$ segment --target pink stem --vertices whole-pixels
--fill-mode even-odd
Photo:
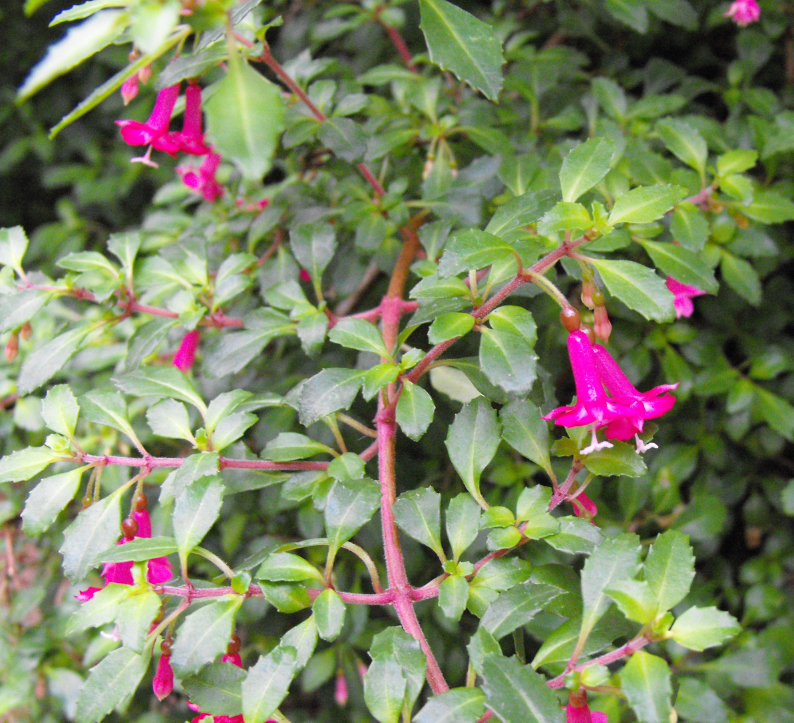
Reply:
[[[182,457],[173,458],[161,457],[143,457],[139,458],[109,455],[95,455],[84,454],[75,456],[74,461],[102,466],[107,465],[117,465],[150,469],[168,467],[178,467],[187,459]],[[238,460],[220,457],[219,468],[248,469],[275,471],[315,470],[326,470],[329,462],[274,462],[263,460]]]
[[[609,653],[603,655],[590,661],[574,666],[572,670],[580,671],[590,666],[598,664],[605,665],[630,655],[652,642],[648,636],[643,634],[635,638],[624,645]],[[565,677],[571,671],[568,671],[547,682],[548,687],[555,689],[563,687],[565,682]]]
[[[156,586],[154,589],[156,593],[164,595],[173,595],[187,598],[189,600],[204,598],[219,597],[235,593],[231,587],[211,588],[198,588],[186,586],[177,587],[163,586]],[[369,594],[338,592],[343,601],[351,604],[384,605],[392,604],[394,599],[394,591],[388,590],[378,594]],[[263,593],[259,586],[252,584],[246,593],[246,597],[262,597]],[[311,588],[306,590],[311,599],[315,598],[323,591]]]

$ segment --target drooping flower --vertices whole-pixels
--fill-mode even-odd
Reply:
[[[738,26],[743,27],[758,20],[760,16],[760,9],[756,0],[734,0],[726,13],[724,13],[725,17],[731,18]]]
[[[213,202],[222,196],[225,188],[217,181],[215,176],[222,157],[215,153],[209,153],[197,170],[191,165],[178,166],[176,170],[185,185],[198,193],[207,201]]]
[[[194,330],[187,333],[184,337],[173,359],[173,365],[184,373],[188,371],[194,363],[196,350],[198,345],[200,335],[198,330]]]
[[[568,349],[576,387],[576,404],[569,407],[558,407],[542,418],[546,420],[554,420],[556,424],[567,427],[574,427],[592,425],[592,440],[589,446],[581,450],[582,455],[613,446],[608,442],[598,442],[596,438],[596,430],[616,420],[632,417],[637,413],[615,400],[609,398],[604,390],[596,368],[593,346],[585,331],[574,331],[568,335]]]
[[[179,94],[179,83],[160,90],[149,119],[145,123],[129,120],[119,120],[115,122],[120,126],[123,140],[129,145],[146,145],[150,147],[144,156],[131,160],[156,166],[150,158],[152,148],[174,155],[179,149],[178,145],[168,139],[168,128],[172,112]]]
[[[189,155],[202,156],[211,153],[211,148],[204,144],[204,135],[202,131],[201,90],[197,84],[192,83],[187,86],[185,94],[185,106],[183,127],[181,132],[168,134],[168,141],[178,146],[178,150]]]
[[[125,106],[129,104],[137,95],[139,90],[139,78],[137,73],[126,80],[122,85],[120,91]]]
[[[596,504],[589,498],[585,492],[580,492],[569,501],[573,504],[575,517],[584,517],[592,521],[597,514],[598,510]]]
[[[343,707],[348,703],[348,688],[345,676],[343,671],[339,668],[336,675],[334,698],[338,706]]]
[[[582,690],[569,693],[569,705],[565,707],[566,717],[566,723],[608,723],[608,716],[604,713],[590,710],[587,704],[587,694]]]
[[[170,654],[163,653],[160,657],[155,675],[153,681],[153,691],[157,698],[161,701],[169,695],[173,691],[174,675],[170,660]]]
[[[692,299],[706,294],[706,292],[689,285],[681,283],[672,277],[668,276],[666,282],[667,289],[674,295],[674,305],[676,313],[676,318],[689,317],[693,314],[694,310]]]

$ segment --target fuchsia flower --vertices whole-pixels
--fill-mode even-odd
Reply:
[[[168,140],[177,146],[178,150],[189,155],[202,156],[211,153],[211,148],[204,144],[204,135],[202,131],[201,90],[197,84],[192,83],[187,86],[185,94],[185,107],[183,127],[181,132],[168,134]]]
[[[120,90],[124,105],[128,105],[137,95],[139,90],[139,78],[137,73],[126,80],[122,85]]]
[[[608,723],[608,718],[605,713],[596,711],[591,712],[586,703],[584,706],[578,707],[569,704],[565,709],[566,713],[566,723]]]
[[[598,509],[594,502],[582,491],[570,500],[573,503],[575,516],[580,517],[585,517],[591,520],[597,515]]]
[[[678,383],[657,386],[645,393],[638,391],[631,383],[615,361],[603,346],[595,344],[593,350],[598,376],[611,395],[615,402],[632,410],[632,415],[610,421],[607,427],[607,437],[611,439],[627,440],[641,432],[645,420],[660,417],[672,408],[676,400],[672,395],[665,395],[665,393],[677,389]],[[652,448],[657,448],[655,444],[645,444],[637,437],[637,448],[640,453]]]
[[[170,654],[162,654],[159,660],[157,670],[153,682],[153,691],[157,698],[161,701],[169,695],[173,691],[174,675],[170,660]]]
[[[760,9],[756,0],[735,0],[724,15],[734,21],[738,26],[743,27],[758,20],[760,16]]]
[[[300,269],[300,277],[301,281],[306,282],[308,282],[307,283],[311,281],[311,277],[309,273],[306,269]]]
[[[198,329],[187,333],[184,337],[173,359],[173,365],[185,374],[191,368],[195,360],[195,356],[200,336]]]
[[[681,283],[672,277],[668,276],[666,282],[667,289],[674,295],[674,305],[676,313],[676,318],[689,317],[694,313],[694,306],[691,299],[706,294],[706,292],[689,285]]]
[[[216,180],[215,176],[222,157],[215,153],[210,153],[196,170],[192,165],[180,166],[176,169],[186,186],[196,191],[207,201],[213,202],[222,196],[225,188]]]
[[[593,347],[586,333],[582,331],[574,331],[568,335],[568,349],[575,382],[577,403],[569,407],[558,407],[542,418],[546,420],[554,420],[556,424],[567,427],[574,427],[592,425],[592,440],[590,445],[580,452],[585,455],[612,446],[609,442],[597,442],[596,430],[615,420],[635,416],[631,409],[609,398],[604,390],[596,369]]]
[[[337,672],[336,676],[334,698],[338,706],[343,707],[348,703],[348,686],[343,672],[340,668]]]
[[[102,574],[106,584],[113,583],[133,585],[134,581],[132,573],[133,561],[114,563],[104,563]],[[166,556],[152,559],[147,562],[147,581],[152,584],[161,584],[171,579],[173,574],[171,565]],[[144,509],[133,512],[133,517],[139,526],[135,538],[151,538],[151,523],[148,511]],[[78,593],[75,598],[82,602],[90,600],[101,588],[91,587]],[[126,538],[122,538],[117,542],[118,546],[126,543]]]
[[[150,157],[152,148],[174,155],[179,148],[178,144],[169,139],[168,128],[175,103],[179,95],[179,82],[160,91],[149,119],[145,123],[129,120],[119,120],[115,122],[120,126],[123,140],[129,145],[149,145],[147,152],[143,157],[131,159],[135,162],[140,162],[157,167]]]

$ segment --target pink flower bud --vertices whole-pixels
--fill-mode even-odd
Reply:
[[[724,15],[732,19],[738,26],[743,27],[758,20],[760,16],[760,9],[756,0],[735,0],[731,5],[728,11]]]
[[[137,96],[139,89],[139,78],[137,74],[134,74],[123,83],[120,90],[125,107]]]
[[[300,277],[301,281],[307,282],[311,282],[311,277],[308,271],[304,269],[300,269]]]
[[[170,662],[170,655],[162,654],[159,660],[155,676],[153,680],[153,691],[157,698],[161,701],[169,695],[173,691],[174,674]]]
[[[602,305],[603,306],[596,306],[594,313],[594,332],[597,338],[605,343],[607,343],[612,330],[612,325],[609,319],[606,307]]]
[[[185,335],[176,353],[173,361],[173,365],[183,372],[187,372],[192,366],[195,359],[195,355],[199,340],[199,330],[193,330]]]
[[[152,69],[151,64],[147,64],[138,71],[138,77],[141,83],[147,84],[151,77],[152,73]]]
[[[230,663],[238,667],[242,668],[242,662],[241,657],[239,653],[229,654],[227,653],[223,655],[222,660],[223,663]]]
[[[338,706],[343,707],[348,703],[348,686],[343,672],[340,668],[336,673],[336,678],[334,698]]]

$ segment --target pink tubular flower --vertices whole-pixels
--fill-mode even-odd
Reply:
[[[738,26],[743,27],[758,20],[760,16],[760,9],[756,0],[734,0],[724,16],[732,19]]]
[[[139,89],[139,78],[137,73],[136,73],[125,81],[122,85],[120,90],[125,107],[137,96]]]
[[[672,277],[668,276],[666,282],[667,289],[674,295],[674,305],[676,313],[676,318],[689,317],[694,313],[694,306],[691,299],[706,294],[706,292],[689,285],[681,283]]]
[[[198,330],[194,330],[187,333],[184,337],[173,359],[173,365],[185,374],[191,368],[194,362],[200,335]]]
[[[196,84],[192,83],[187,86],[185,94],[185,107],[183,128],[181,132],[168,134],[168,141],[178,146],[179,151],[191,155],[201,156],[211,153],[211,148],[205,145],[202,129],[201,94],[201,88]]]
[[[604,390],[596,368],[593,347],[586,333],[582,331],[574,331],[568,335],[568,348],[575,381],[577,402],[574,406],[557,408],[542,418],[546,420],[554,420],[556,424],[567,427],[574,427],[592,425],[592,443],[580,452],[585,455],[612,446],[609,442],[598,442],[595,435],[597,429],[617,420],[635,416],[634,412],[623,404],[609,398]]]
[[[170,662],[170,655],[162,654],[159,660],[157,669],[153,681],[153,691],[157,698],[161,701],[169,695],[173,691],[174,674]]]
[[[343,672],[341,669],[337,671],[336,677],[334,698],[338,706],[342,707],[346,706],[348,699],[348,686]]]
[[[215,153],[210,153],[196,170],[192,165],[178,166],[176,170],[185,185],[199,193],[206,201],[213,202],[222,196],[225,188],[216,180],[215,176],[222,157]]]
[[[120,126],[123,140],[129,145],[146,145],[151,146],[144,157],[134,159],[132,160],[153,165],[149,157],[152,148],[174,155],[179,146],[168,140],[168,128],[175,103],[179,95],[179,83],[160,90],[149,119],[145,123],[129,120],[120,120],[115,122]]]
[[[676,389],[679,383],[657,386],[645,393],[638,391],[631,383],[615,361],[603,346],[596,344],[593,349],[597,373],[600,380],[612,396],[615,402],[631,410],[631,414],[626,417],[610,421],[607,427],[607,437],[611,439],[627,440],[641,432],[645,420],[660,417],[672,408],[676,400],[674,396],[665,394]],[[644,444],[637,436],[637,449],[641,452],[658,446],[654,444]]]
[[[608,718],[606,714],[601,712],[591,712],[587,704],[587,695],[584,691],[580,690],[569,693],[569,705],[565,707],[566,717],[566,723],[608,723]]]
[[[575,516],[580,517],[584,517],[591,520],[595,517],[598,511],[597,507],[593,501],[583,491],[570,500],[573,503]]]

